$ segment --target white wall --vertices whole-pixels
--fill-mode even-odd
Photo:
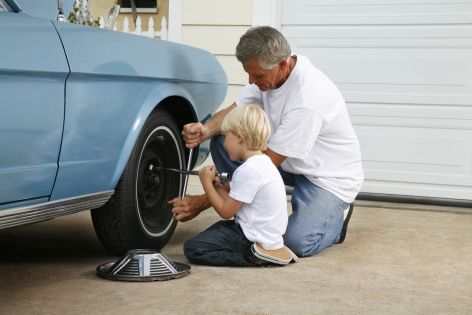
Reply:
[[[181,42],[187,44],[207,50],[213,53],[224,67],[228,77],[229,86],[227,95],[222,105],[224,107],[232,104],[239,91],[247,83],[247,77],[240,64],[234,56],[236,46],[241,35],[245,33],[252,25],[252,0],[240,0],[236,1],[230,0],[221,1],[213,0],[182,0],[181,31]]]

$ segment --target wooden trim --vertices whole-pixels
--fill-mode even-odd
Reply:
[[[169,0],[169,10],[168,33],[168,40],[175,42],[181,42],[182,36],[182,0]]]
[[[155,8],[136,8],[136,12],[139,13],[158,13],[158,11],[157,7]],[[120,8],[120,13],[132,13],[132,8]]]
[[[279,30],[281,29],[281,11],[282,5],[281,0],[253,0],[252,26],[265,25],[271,26]]]

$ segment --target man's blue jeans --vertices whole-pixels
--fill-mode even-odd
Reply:
[[[292,213],[289,217],[287,230],[284,236],[284,242],[298,257],[304,257],[313,255],[334,244],[339,240],[343,222],[344,210],[348,208],[349,204],[343,201],[332,193],[313,184],[304,175],[293,174],[280,170],[285,185],[294,187],[291,200],[292,206]],[[212,138],[210,148],[213,160],[219,172],[227,172],[232,173],[241,163],[230,160],[223,146],[224,140],[223,136],[217,136]]]

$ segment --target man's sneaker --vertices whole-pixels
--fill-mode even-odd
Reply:
[[[344,211],[347,211],[347,215],[345,215],[345,216],[341,233],[340,234],[340,238],[337,243],[338,244],[340,244],[344,242],[347,232],[349,221],[353,212],[354,206],[354,205],[352,202],[347,210]]]

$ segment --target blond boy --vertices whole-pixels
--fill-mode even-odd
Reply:
[[[258,105],[241,105],[230,112],[222,122],[221,130],[225,138],[224,146],[231,160],[244,162],[236,170],[233,175],[231,185],[222,186],[217,176],[217,171],[214,165],[205,167],[199,173],[201,182],[213,208],[224,220],[218,222],[188,241],[184,245],[184,253],[191,263],[211,265],[242,266],[261,266],[270,264],[270,260],[262,259],[265,253],[278,255],[288,248],[284,247],[283,238],[287,225],[287,204],[284,184],[280,174],[268,156],[262,153],[266,149],[270,131],[270,123],[264,111]]]

